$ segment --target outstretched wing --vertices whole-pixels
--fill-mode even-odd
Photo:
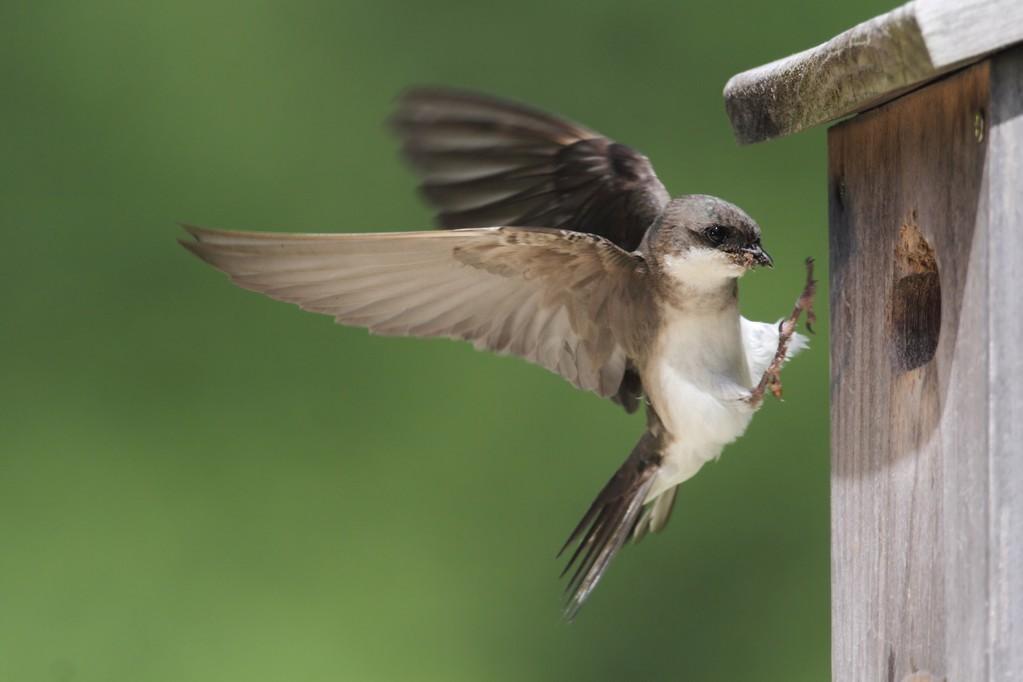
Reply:
[[[229,275],[237,285],[334,317],[339,323],[365,327],[378,334],[457,338],[473,342],[477,348],[520,356],[559,374],[577,386],[608,398],[618,391],[632,349],[640,347],[652,324],[640,317],[649,306],[637,305],[646,288],[647,269],[644,260],[597,236],[551,229],[503,227],[447,231],[363,234],[287,234],[232,232],[186,227],[194,239],[181,244],[201,258]]]
[[[438,212],[436,218],[439,227],[454,228],[488,225],[544,226],[602,235],[626,251],[634,250],[670,198],[645,155],[584,127],[513,102],[464,91],[424,88],[408,90],[400,97],[391,123],[402,142],[402,153],[421,178],[421,193]]]

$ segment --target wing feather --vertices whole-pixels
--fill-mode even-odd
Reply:
[[[402,153],[421,179],[420,191],[425,200],[436,209],[439,227],[456,228],[478,225],[544,226],[602,235],[627,251],[633,251],[670,198],[648,159],[637,151],[578,124],[514,102],[471,92],[434,88],[415,88],[402,94],[390,123],[402,142]]]
[[[419,88],[406,91],[399,99],[390,124],[401,140],[403,155],[420,178],[420,194],[436,211],[436,223],[445,229],[485,225],[544,226],[602,235],[627,251],[635,250],[670,198],[648,159],[637,151],[578,124],[525,105],[472,92],[435,88]],[[630,412],[636,410],[643,386],[634,368],[629,368],[614,400]]]
[[[600,236],[553,229],[504,227],[432,232],[303,235],[235,232],[186,227],[193,239],[181,243],[192,252],[229,275],[237,285],[315,312],[331,315],[340,323],[365,327],[377,334],[446,337],[467,340],[480,349],[517,355],[557,373],[579,387],[609,398],[616,394],[629,361],[642,345],[636,341],[652,326],[650,306],[642,305],[647,271],[643,257],[626,252]]]

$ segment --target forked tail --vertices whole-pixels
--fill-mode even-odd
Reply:
[[[564,611],[565,619],[572,620],[596,586],[614,557],[633,533],[641,516],[647,495],[656,477],[661,460],[662,431],[656,417],[651,411],[647,430],[636,445],[628,458],[600,492],[559,552],[559,557],[578,539],[578,544],[562,573],[562,577],[574,568],[574,572],[565,590],[568,598]]]

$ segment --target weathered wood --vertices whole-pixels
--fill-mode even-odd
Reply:
[[[989,568],[992,680],[1023,680],[1023,349],[1023,296],[1019,295],[1023,276],[1023,47],[996,56],[992,66],[992,99],[990,109],[990,137],[987,168],[989,289],[989,363],[990,391],[989,403],[990,493],[990,520],[991,564]]]
[[[730,79],[724,89],[725,104],[736,138],[740,144],[753,143],[796,132],[865,108],[879,101],[889,93],[897,92],[933,76],[935,72],[917,25],[911,5],[907,5],[850,29],[824,44],[739,74]]]
[[[973,59],[1023,40],[1023,3],[1018,0],[917,0],[914,4],[918,23],[932,61],[939,68],[945,67]]]
[[[1023,3],[1019,0],[917,0],[861,24],[816,47],[734,76],[724,87],[725,104],[737,139],[742,145],[796,132],[874,107],[989,52],[1023,40]]]
[[[987,567],[972,560],[974,551],[983,563],[984,547],[973,547],[985,510],[953,500],[947,509],[945,491],[962,491],[970,501],[986,499],[986,470],[976,470],[978,457],[955,457],[972,448],[983,454],[987,440],[985,340],[986,314],[979,286],[986,263],[986,250],[973,249],[985,148],[975,137],[971,120],[987,103],[988,70],[986,63],[830,130],[829,161],[832,288],[832,574],[833,680],[900,680],[916,667],[940,673],[949,669],[946,642],[955,626],[945,615],[946,583],[954,582],[971,594],[981,593]],[[912,259],[900,255],[919,233],[933,249],[941,286],[940,329],[933,359],[911,370],[897,352],[893,314],[898,283],[915,274]],[[983,627],[968,627],[978,635],[969,643],[983,665]],[[969,544],[945,543],[949,524]]]
[[[1023,216],[1021,212],[1023,133],[1023,48],[1001,54],[829,130],[831,258],[833,680],[896,682],[924,669],[936,680],[990,682],[1023,679],[1023,451],[1022,360],[1017,348],[1023,335],[1023,300],[1014,291],[1023,274]]]

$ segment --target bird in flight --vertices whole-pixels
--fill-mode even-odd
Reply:
[[[378,334],[463,339],[479,349],[518,356],[558,374],[576,386],[613,401],[630,413],[645,405],[646,428],[626,460],[600,492],[560,550],[574,549],[562,574],[570,573],[564,615],[573,619],[625,542],[662,529],[669,519],[678,487],[744,432],[768,390],[780,396],[780,366],[807,343],[794,329],[805,310],[808,329],[813,319],[812,259],[807,260],[807,282],[790,315],[778,323],[752,322],[739,315],[738,279],[751,268],[774,264],[761,243],[760,227],[741,208],[706,194],[671,197],[642,153],[577,124],[517,103],[466,91],[426,88],[409,90],[400,97],[390,124],[400,139],[403,156],[421,179],[420,193],[435,210],[440,231],[333,234],[255,233],[185,227],[192,238],[180,241],[190,252],[229,275],[235,284]]]

